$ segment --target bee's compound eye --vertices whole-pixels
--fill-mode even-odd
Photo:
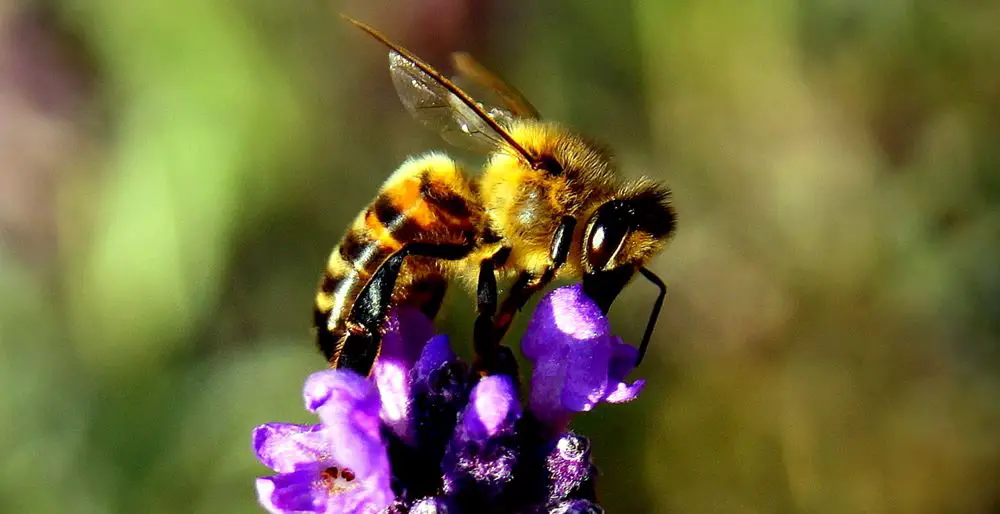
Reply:
[[[604,205],[594,214],[586,243],[587,259],[594,270],[604,270],[614,259],[621,249],[631,229],[631,212],[622,203],[613,201]]]

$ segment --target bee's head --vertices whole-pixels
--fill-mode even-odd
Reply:
[[[609,200],[598,207],[588,219],[582,239],[582,256],[584,271],[589,274],[605,272],[626,266],[631,269],[644,265],[663,248],[675,231],[676,215],[671,203],[669,189],[663,186],[644,179],[623,188]]]

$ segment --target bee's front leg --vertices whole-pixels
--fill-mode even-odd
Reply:
[[[583,278],[583,292],[596,303],[605,315],[607,314],[612,304],[624,288],[632,279],[637,272],[658,288],[659,292],[649,316],[639,347],[639,351],[635,365],[638,366],[642,361],[646,352],[667,292],[667,286],[656,274],[644,267],[635,268],[630,266],[623,266],[612,270],[595,272],[585,274]]]
[[[550,265],[541,275],[526,271],[522,272],[513,286],[509,294],[501,305],[494,321],[494,334],[497,341],[501,340],[508,330],[515,314],[520,311],[531,297],[550,283],[559,269],[567,260],[570,250],[576,219],[570,216],[564,216],[553,236],[550,248]]]

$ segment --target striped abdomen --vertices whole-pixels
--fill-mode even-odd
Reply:
[[[460,244],[475,236],[482,213],[469,182],[452,160],[444,156],[433,154],[416,159],[408,160],[385,182],[374,202],[357,216],[339,244],[331,253],[315,300],[314,323],[317,330],[317,343],[333,367],[336,367],[343,340],[351,328],[349,316],[355,301],[367,282],[387,258],[412,241]],[[431,259],[420,257],[407,257],[395,286],[392,301],[396,305],[418,305],[430,318],[435,316],[447,285],[440,266]]]

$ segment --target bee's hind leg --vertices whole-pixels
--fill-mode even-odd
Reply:
[[[368,376],[380,351],[381,343],[381,329],[391,306],[393,292],[405,258],[409,256],[419,256],[449,260],[462,259],[474,248],[471,243],[460,244],[428,243],[421,242],[407,244],[384,261],[361,291],[354,304],[346,321],[348,332],[340,351],[337,367],[351,369],[364,376]]]

